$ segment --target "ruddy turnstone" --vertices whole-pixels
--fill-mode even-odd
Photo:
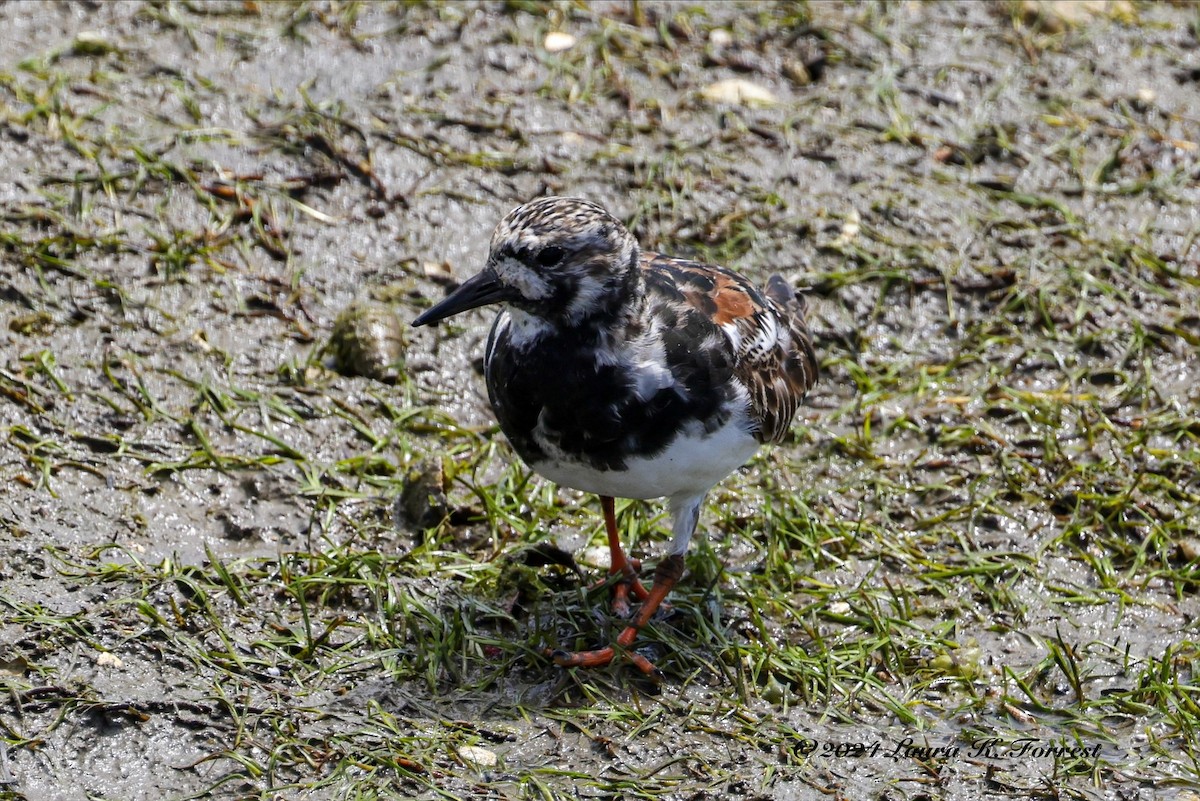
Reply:
[[[499,223],[492,237],[486,267],[412,322],[423,326],[486,304],[502,303],[486,345],[485,372],[490,401],[501,428],[519,455],[537,472],[561,485],[600,495],[611,554],[610,575],[620,574],[614,593],[614,608],[627,614],[629,592],[642,602],[638,614],[615,640],[622,652],[628,649],[685,570],[683,558],[697,525],[701,503],[710,488],[746,462],[763,443],[782,441],[802,399],[818,379],[817,361],[805,323],[805,303],[779,275],[770,278],[763,292],[737,274],[723,268],[643,251],[624,225],[598,205],[577,198],[547,197],[518,206]],[[624,554],[616,528],[614,497],[646,499],[666,496],[673,516],[673,536],[648,592],[637,579],[635,563]],[[547,651],[559,666],[596,666],[610,663],[617,651],[611,646],[583,652]],[[646,674],[656,670],[646,658],[630,651],[630,658]]]

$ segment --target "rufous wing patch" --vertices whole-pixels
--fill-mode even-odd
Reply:
[[[712,295],[716,310],[714,321],[719,325],[725,325],[741,318],[749,317],[754,313],[755,305],[742,287],[737,284],[730,275],[717,272],[714,289]]]

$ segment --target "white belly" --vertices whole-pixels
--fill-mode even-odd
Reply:
[[[705,437],[680,434],[662,453],[652,457],[631,457],[626,460],[626,470],[598,470],[577,462],[553,457],[538,462],[532,466],[538,473],[563,486],[597,494],[624,498],[645,499],[667,496],[684,498],[702,495],[752,457],[759,447],[758,441],[747,431],[744,422],[735,418],[720,429]]]

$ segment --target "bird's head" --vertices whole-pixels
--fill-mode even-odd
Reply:
[[[578,198],[546,197],[526,203],[509,212],[493,232],[488,260],[484,269],[414,320],[413,326],[425,325],[486,304],[506,303],[536,317],[571,326],[580,325],[593,318],[614,312],[638,278],[638,246],[633,236],[623,224],[598,205]]]

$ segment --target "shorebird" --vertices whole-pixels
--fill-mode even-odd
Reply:
[[[818,379],[818,365],[806,324],[804,301],[780,275],[770,277],[763,292],[737,273],[720,267],[643,251],[626,226],[600,206],[578,198],[546,197],[521,205],[504,217],[493,233],[486,267],[412,322],[420,327],[487,304],[501,304],[485,348],[485,377],[492,409],[512,447],[531,468],[557,484],[600,495],[614,575],[614,611],[627,617],[630,593],[642,606],[612,645],[576,652],[546,649],[555,663],[568,668],[605,665],[623,651],[643,673],[655,674],[654,664],[629,648],[684,572],[684,555],[695,532],[704,495],[716,484],[751,458],[762,444],[782,441],[802,400]],[[667,497],[673,518],[672,538],[648,591],[638,579],[636,563],[625,555],[617,530],[614,497],[641,499]]]

